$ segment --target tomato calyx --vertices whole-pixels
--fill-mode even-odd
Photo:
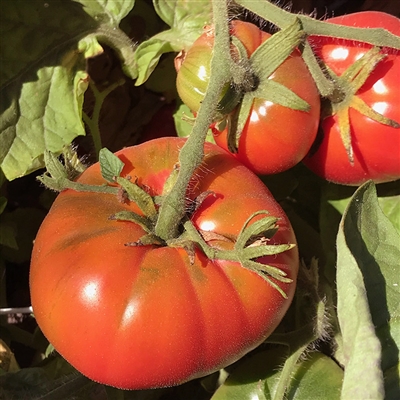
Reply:
[[[262,210],[250,216],[245,223],[235,241],[232,249],[221,249],[210,245],[205,241],[206,233],[200,233],[189,218],[183,225],[185,230],[180,240],[184,239],[199,246],[205,255],[211,260],[223,260],[236,261],[243,267],[252,271],[264,279],[280,293],[282,297],[287,298],[286,294],[274,280],[285,283],[291,283],[292,279],[286,277],[286,273],[280,269],[267,264],[261,263],[255,260],[261,257],[275,255],[289,250],[293,248],[294,244],[268,244],[268,242],[278,230],[277,218],[270,216],[268,211]],[[255,217],[263,214],[267,215],[251,224],[250,223]],[[229,241],[229,238],[223,239]]]
[[[355,164],[352,144],[351,125],[349,111],[351,108],[379,123],[395,128],[400,128],[400,124],[398,122],[386,117],[373,109],[362,100],[357,94],[377,65],[386,58],[386,54],[382,53],[380,47],[372,47],[340,76],[337,76],[331,69],[326,66],[326,69],[332,81],[334,82],[336,90],[329,96],[323,104],[321,118],[323,120],[334,115],[337,115],[341,138],[347,154],[348,159],[351,165]]]
[[[176,179],[179,166],[175,166],[165,184],[162,196],[152,196],[133,179],[129,176],[124,177],[120,176],[124,163],[116,156],[107,149],[102,149],[100,153],[100,165],[102,177],[109,183],[102,185],[89,185],[70,180],[66,168],[55,155],[50,153],[46,154],[47,173],[38,178],[46,186],[57,191],[68,189],[81,192],[90,192],[110,194],[116,196],[120,202],[135,202],[142,214],[127,210],[121,211],[109,216],[109,220],[131,222],[140,226],[145,233],[140,239],[134,242],[125,243],[125,246],[163,246],[184,248],[187,253],[190,261],[194,263],[196,247],[200,250],[211,260],[221,260],[238,262],[241,266],[255,272],[275,288],[286,299],[287,295],[277,282],[290,283],[292,279],[287,278],[287,274],[280,269],[257,261],[261,257],[276,255],[294,248],[295,244],[270,244],[269,242],[278,230],[278,219],[264,210],[256,212],[249,217],[236,237],[227,237],[216,232],[202,231],[193,224],[192,218],[208,196],[215,196],[215,192],[209,191],[203,192],[190,202],[185,215],[179,225],[179,233],[176,238],[168,239],[161,238],[155,233],[159,214],[159,208],[165,195],[169,193]],[[227,243],[226,247],[220,244]]]
[[[291,283],[292,279],[286,277],[286,273],[280,269],[267,264],[261,263],[255,260],[261,257],[274,255],[293,249],[294,244],[267,244],[278,230],[277,218],[270,216],[268,212],[263,210],[255,213],[248,218],[236,239],[227,237],[214,232],[203,231],[196,228],[191,220],[191,216],[201,204],[213,192],[204,192],[193,202],[194,208],[190,210],[182,223],[182,233],[176,238],[164,241],[154,233],[155,220],[129,211],[122,211],[109,218],[114,220],[127,221],[139,224],[147,233],[137,241],[125,243],[125,246],[145,246],[147,245],[184,248],[192,265],[195,260],[195,249],[198,248],[211,260],[237,261],[241,266],[254,272],[264,279],[280,293],[286,299],[287,295],[276,282]],[[209,244],[210,241],[234,243],[232,249],[223,249]],[[266,216],[250,224],[253,219],[262,214]]]
[[[253,105],[255,99],[262,99],[273,104],[276,104],[296,110],[309,112],[310,106],[308,103],[287,87],[271,79],[276,70],[293,52],[304,40],[305,36],[299,19],[296,19],[293,24],[273,35],[263,42],[251,55],[249,59],[249,63],[251,70],[252,79],[247,78],[239,88],[243,91],[243,99],[233,112],[228,115],[216,125],[216,129],[222,131],[228,125],[228,148],[232,153],[236,153],[238,149],[240,137],[246,123],[250,115]]]

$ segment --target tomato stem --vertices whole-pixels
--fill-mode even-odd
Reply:
[[[98,39],[100,43],[103,43],[110,47],[118,54],[120,59],[124,60],[123,65],[123,69],[126,75],[133,79],[137,78],[137,68],[135,54],[134,50],[137,44],[129,38],[125,32],[120,29],[116,27],[111,27],[108,23],[104,23],[99,26],[93,35]]]
[[[293,377],[294,370],[297,363],[300,357],[307,348],[309,343],[308,343],[300,347],[287,358],[281,371],[281,374],[277,384],[276,389],[273,400],[284,400],[286,397],[286,392]]]
[[[323,36],[339,38],[366,43],[380,47],[388,47],[396,49],[400,49],[400,37],[382,28],[364,28],[352,27],[336,24],[332,24],[317,20],[307,15],[296,14],[292,13],[269,1],[237,0],[236,3],[248,10],[251,11],[282,29],[284,29],[295,23],[297,18],[300,22],[305,35]],[[311,47],[306,40],[303,49],[303,58],[319,90],[320,94],[324,97],[331,97],[335,92],[337,87],[326,75],[316,59]]]
[[[215,114],[222,90],[225,84],[230,81],[232,60],[230,52],[230,45],[228,9],[226,1],[217,0],[213,2],[213,14],[215,34],[213,53],[211,63],[211,74],[207,92],[201,105],[190,136],[182,148],[179,155],[179,164],[180,166],[177,178],[173,187],[166,195],[160,207],[158,220],[156,224],[155,231],[156,235],[165,241],[179,237],[179,226],[185,214],[185,199],[188,185],[193,174],[197,167],[199,167],[203,159],[204,151],[204,144],[208,129],[213,120]]]
[[[97,159],[98,159],[100,150],[102,149],[102,145],[100,129],[99,125],[100,115],[101,111],[104,101],[109,94],[118,87],[125,83],[125,79],[121,79],[116,82],[112,84],[102,91],[99,91],[96,86],[92,80],[90,82],[90,87],[94,95],[95,101],[92,117],[89,117],[84,111],[82,114],[82,118],[86,125],[89,129],[92,137]]]
[[[237,4],[267,20],[282,29],[295,22],[296,17],[300,19],[304,30],[307,35],[315,35],[335,37],[368,43],[375,46],[388,47],[400,49],[400,37],[393,34],[382,28],[359,28],[327,23],[323,21],[318,20],[306,15],[292,13],[269,1],[239,0],[235,0]]]

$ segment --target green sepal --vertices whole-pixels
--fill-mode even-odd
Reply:
[[[157,216],[157,211],[152,197],[146,191],[141,188],[135,183],[128,179],[120,177],[116,177],[115,181],[125,190],[128,195],[129,200],[135,202],[140,209],[144,214],[144,215],[150,219],[155,219]]]
[[[287,274],[285,272],[278,268],[267,264],[263,264],[255,261],[249,260],[246,261],[247,264],[247,268],[252,269],[252,270],[262,272],[274,278],[275,279],[282,281],[280,282],[288,283],[292,282],[292,279],[288,278],[286,278]]]
[[[293,244],[289,244],[271,245],[261,243],[254,246],[250,246],[243,249],[239,250],[241,255],[245,256],[247,259],[251,259],[279,254],[289,250],[295,246]]]
[[[162,246],[166,244],[160,239],[160,238],[155,235],[151,233],[144,235],[138,240],[139,241],[133,242],[125,243],[125,246],[129,246],[133,247],[150,245],[155,246]]]
[[[269,215],[269,211],[261,210],[254,213],[247,219],[239,233],[238,237],[235,244],[235,249],[242,249],[249,245],[249,241],[258,239],[261,234],[265,238],[270,239],[277,232],[278,228],[276,224],[277,218]],[[251,224],[250,223],[255,217],[263,214],[267,215],[267,216]]]
[[[291,279],[280,276],[274,276],[274,270],[271,274],[270,268],[276,269],[274,267],[264,264],[254,262],[250,260],[242,260],[241,263],[243,267],[248,269],[252,271],[258,275],[266,281],[273,287],[281,294],[283,298],[287,299],[288,298],[287,294],[283,291],[279,285],[271,279],[271,277],[284,283],[291,283],[292,281]]]
[[[217,106],[216,115],[214,119],[215,121],[219,121],[234,110],[235,108],[240,102],[243,96],[242,91],[234,85],[230,84],[227,89],[225,93],[220,101]]]
[[[42,175],[37,177],[36,179],[48,188],[55,191],[60,192],[65,189],[66,182],[68,181],[68,173],[64,165],[63,165],[55,154],[49,151],[44,151],[44,159],[47,171]]]
[[[392,119],[388,118],[381,114],[376,111],[370,107],[359,97],[354,97],[352,101],[352,107],[362,114],[367,116],[375,121],[380,123],[397,129],[400,128],[400,123]]]
[[[63,154],[64,166],[67,173],[69,179],[73,180],[86,170],[86,167],[79,158],[78,154],[75,148],[71,144],[63,149]]]
[[[380,53],[381,48],[377,47],[373,47],[360,58],[356,61],[341,75],[340,80],[344,79],[349,82],[355,93],[361,88],[371,73],[379,63],[385,58],[386,58],[386,54]]]
[[[241,103],[228,117],[228,131],[227,142],[229,151],[233,153],[237,153],[239,144],[240,137],[246,123],[250,115],[254,100],[253,94],[249,92],[244,95]]]
[[[147,233],[151,233],[153,228],[152,225],[151,221],[147,218],[143,216],[141,216],[136,213],[132,211],[121,211],[116,213],[109,217],[110,220],[124,221],[131,222],[135,223],[142,227]]]
[[[300,21],[297,17],[293,23],[270,37],[257,48],[251,56],[250,59],[255,74],[262,80],[266,79],[271,76],[274,71],[287,59],[297,46],[298,46],[303,42],[305,35]]]
[[[237,37],[233,35],[231,36],[232,56],[235,62],[232,64],[231,69],[232,82],[236,89],[241,93],[250,91],[255,88],[255,78],[251,68],[250,61],[249,56],[248,58],[247,50],[241,41]]]
[[[397,121],[388,118],[374,110],[361,99],[357,94],[373,71],[380,62],[385,59],[386,55],[381,53],[379,47],[373,47],[368,51],[345,71],[341,76],[337,76],[331,69],[326,66],[326,70],[337,89],[329,99],[330,101],[329,105],[322,110],[322,119],[333,115],[337,115],[340,134],[343,145],[346,151],[349,162],[352,166],[354,163],[354,155],[352,143],[351,126],[349,111],[351,107],[356,110],[361,114],[379,123],[398,129],[400,125]]]
[[[275,81],[268,79],[253,92],[251,94],[253,98],[262,99],[294,110],[306,112],[310,112],[310,105],[304,100],[291,90],[285,86]]]
[[[185,231],[181,236],[180,240],[175,240],[175,245],[182,247],[182,243],[190,241],[197,244],[202,250],[207,257],[211,260],[217,259],[222,260],[227,260],[240,263],[241,266],[255,272],[265,280],[272,286],[285,298],[287,298],[286,294],[272,278],[283,283],[290,283],[294,280],[286,277],[286,272],[277,267],[270,266],[253,260],[264,256],[272,256],[290,250],[295,246],[294,244],[272,245],[267,245],[263,243],[262,238],[258,244],[255,240],[252,245],[244,248],[248,241],[254,237],[259,240],[259,233],[265,233],[267,237],[272,237],[276,231],[275,229],[277,218],[268,216],[250,225],[251,220],[257,215],[269,213],[266,211],[259,211],[250,216],[243,226],[233,249],[227,250],[223,250],[210,246],[201,235],[189,219],[184,224]]]

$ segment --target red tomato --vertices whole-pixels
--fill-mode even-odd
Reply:
[[[308,152],[315,139],[319,122],[320,104],[319,93],[307,68],[301,57],[300,51],[295,50],[269,78],[287,87],[308,103],[311,107],[309,112],[295,110],[261,99],[255,99],[248,119],[241,134],[236,157],[249,168],[258,174],[274,174],[287,170],[301,161]],[[234,35],[239,38],[245,47],[249,57],[259,45],[271,36],[251,24],[238,21],[234,26]],[[213,128],[215,143],[228,150],[227,139],[227,129],[221,132]]]
[[[125,389],[139,389],[176,385],[219,369],[233,362],[264,341],[280,322],[293,297],[298,268],[298,253],[296,248],[273,256],[262,257],[258,261],[275,266],[286,272],[292,283],[276,282],[288,296],[287,300],[261,276],[232,261],[210,260],[196,247],[192,265],[184,248],[151,245],[131,247],[124,244],[136,241],[144,235],[143,229],[133,222],[110,220],[110,216],[122,210],[140,211],[134,202],[122,202],[114,195],[65,190],[57,197],[36,238],[32,258],[30,281],[32,305],[39,326],[58,352],[78,370],[95,381]],[[295,243],[294,233],[286,216],[263,183],[249,170],[216,145],[206,143],[204,161],[194,176],[187,193],[188,199],[193,199],[205,191],[212,191],[215,195],[206,198],[191,218],[196,227],[234,239],[248,217],[257,210],[267,210],[278,219],[279,229],[269,243]],[[138,184],[152,195],[160,195],[167,178],[177,162],[179,151],[185,140],[181,138],[161,138],[116,152],[125,165],[121,175],[136,177]],[[99,165],[95,163],[79,177],[78,182],[94,185],[106,184],[101,175]],[[214,247],[232,247],[234,243],[218,240],[214,236],[206,240]]]
[[[238,153],[234,155],[250,169],[259,174],[272,174],[284,171],[299,163],[308,152],[315,139],[319,122],[320,100],[319,93],[299,51],[296,50],[269,78],[287,87],[308,103],[311,107],[309,112],[298,111],[273,103],[264,99],[255,99],[249,117],[240,137],[238,148]],[[209,79],[209,75],[213,36],[210,32],[206,32],[197,40],[187,54],[178,72],[177,88],[184,102],[194,111],[204,95]],[[250,23],[239,21],[232,21],[232,35],[236,36],[243,44],[249,56],[266,40],[271,36]],[[221,132],[214,127],[213,131],[216,144],[228,150],[227,139],[227,128]]]
[[[377,183],[395,180],[400,178],[400,129],[386,125],[373,120],[350,107],[349,113],[351,140],[355,161],[351,163],[340,135],[337,114],[328,117],[323,120],[321,126],[322,130],[320,139],[304,161],[307,166],[318,175],[330,181],[342,184],[358,185],[370,179]],[[356,94],[361,99],[374,110],[388,118],[400,123],[400,57],[397,50],[389,49],[382,49],[388,56],[377,65],[366,81]],[[310,41],[317,55],[336,75],[340,76],[373,46],[364,43],[326,37],[310,37]],[[387,29],[396,35],[400,35],[400,19],[382,12],[368,11],[332,18],[326,21],[336,24],[359,27],[378,27]],[[344,101],[343,107],[347,107]]]

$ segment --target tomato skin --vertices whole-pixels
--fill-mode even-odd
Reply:
[[[32,257],[30,279],[32,305],[38,323],[44,334],[64,358],[85,375],[98,382],[126,389],[143,389],[176,385],[212,372],[233,362],[258,345],[273,331],[285,313],[293,297],[298,268],[298,253],[296,247],[286,252],[258,260],[283,269],[294,282],[290,283],[277,282],[287,295],[287,300],[261,277],[234,262],[207,259],[203,253],[196,249],[194,265],[190,263],[187,253],[181,248],[146,246],[124,246],[143,237],[144,230],[132,222],[110,220],[109,216],[123,210],[139,211],[134,203],[122,203],[112,195],[65,190],[57,197],[36,238]],[[216,195],[207,197],[191,218],[196,227],[231,237],[237,235],[243,224],[253,212],[264,209],[278,218],[279,229],[269,243],[296,243],[293,231],[286,216],[264,185],[255,175],[216,145],[205,143],[205,161],[195,174],[187,196],[192,199],[206,190],[212,190]],[[164,183],[177,160],[185,138],[161,138],[116,152],[125,165],[121,176],[130,175],[153,195],[161,194]],[[79,177],[78,182],[97,185],[106,183],[100,173],[99,164],[94,164]],[[228,242],[220,242],[214,239],[208,243],[217,247],[233,246]]]
[[[214,33],[212,27],[206,26],[202,35],[197,39],[186,53],[180,54],[175,58],[175,65],[177,72],[177,79],[176,83],[177,91],[181,99],[190,109],[193,113],[197,113],[205,96],[210,78],[212,53],[213,49]],[[250,54],[254,52],[261,42],[263,32],[253,24],[240,21],[232,21],[232,25],[231,34],[239,38],[241,41],[245,41],[246,48]],[[225,95],[229,87],[228,83],[222,90],[221,99]]]
[[[257,174],[274,174],[287,170],[300,162],[309,151],[316,137],[318,127],[320,111],[320,96],[312,78],[297,49],[280,66],[269,78],[287,87],[307,102],[311,107],[309,112],[295,110],[261,99],[255,99],[250,114],[239,139],[238,151],[235,155],[240,161]],[[261,44],[271,36],[251,24],[234,20],[233,31],[234,35],[240,39],[246,49],[249,57]],[[215,126],[213,130],[215,142],[224,149],[228,150],[227,129],[220,132]]]
[[[295,55],[285,61],[273,75],[272,78],[288,87],[311,105],[311,109],[309,113],[295,110],[260,99],[254,101],[251,113],[241,134],[239,141],[238,151],[234,156],[255,173],[262,175],[275,174],[289,169],[302,161],[310,149],[316,137],[319,119],[320,101],[316,88],[311,85],[308,91],[305,83],[310,76],[299,55]],[[213,131],[215,142],[221,147],[228,151],[227,128],[221,132],[214,127]],[[298,71],[294,75],[293,70]]]
[[[185,104],[189,107],[192,112],[196,113],[200,107],[201,103],[205,96],[210,76],[210,68],[212,53],[213,35],[209,28],[205,28],[205,32],[197,39],[187,53],[180,53],[175,60],[175,66],[177,70],[177,78],[176,85],[179,96]]]
[[[353,109],[349,109],[352,144],[354,154],[354,165],[350,163],[341,138],[337,115],[330,116],[321,122],[321,138],[317,141],[316,146],[304,160],[305,164],[318,175],[332,182],[349,185],[359,185],[371,179],[377,183],[392,181],[400,178],[400,130],[380,123],[373,120]],[[385,116],[400,123],[400,57],[398,51],[391,49],[383,49],[389,55],[379,63],[357,94],[366,104]],[[310,42],[315,52],[322,61],[339,76],[360,57],[373,46],[363,43],[325,37],[309,37]],[[400,35],[400,19],[385,13],[373,11],[366,11],[328,19],[330,23],[359,27],[378,27],[387,29],[396,35]]]

